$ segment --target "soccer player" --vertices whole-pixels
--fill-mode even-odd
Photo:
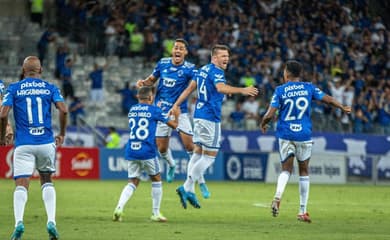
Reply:
[[[137,86],[152,86],[159,79],[155,101],[155,104],[161,108],[166,115],[180,95],[186,88],[194,77],[196,72],[195,65],[184,60],[188,53],[188,43],[183,39],[180,38],[175,40],[172,50],[172,57],[168,58],[162,58],[157,64],[152,74],[144,80],[140,80],[137,82]],[[169,138],[171,135],[172,129],[162,123],[159,123],[156,134],[157,138],[157,144],[161,157],[168,163],[169,167],[166,178],[167,178],[167,182],[173,182],[175,171],[175,162],[170,155],[169,146]],[[180,105],[181,114],[179,118],[179,124],[178,128],[181,139],[190,158],[191,158],[194,146],[193,144],[192,137],[193,133],[187,105],[187,98]],[[199,180],[199,185],[204,197],[208,198],[210,194],[205,183],[203,175]]]
[[[191,158],[188,169],[189,169],[185,183],[176,190],[180,198],[181,203],[184,208],[187,208],[187,201],[196,208],[200,208],[200,205],[196,197],[194,185],[204,173],[208,167],[212,165],[220,148],[221,128],[221,110],[222,104],[225,94],[240,94],[254,96],[258,94],[258,89],[252,86],[243,88],[230,86],[226,83],[224,71],[226,70],[229,60],[229,47],[217,44],[211,49],[211,63],[200,68],[195,78],[181,95],[175,103],[173,109],[177,109],[196,87],[198,96],[194,114],[194,153]]]
[[[15,83],[10,84],[4,97],[0,113],[0,145],[5,145],[5,132],[9,111],[13,106],[13,110],[16,129],[15,134],[15,148],[13,158],[13,169],[16,186],[14,193],[14,207],[15,229],[12,235],[11,239],[20,239],[24,231],[23,217],[26,203],[27,203],[29,182],[35,168],[39,172],[42,191],[42,196],[47,215],[47,230],[49,234],[49,239],[54,240],[59,238],[56,226],[55,216],[56,210],[56,194],[54,186],[52,182],[51,175],[56,171],[55,166],[56,148],[63,143],[65,134],[67,109],[59,89],[55,86],[41,79],[42,68],[39,58],[34,56],[30,56],[24,59],[22,71],[25,78]],[[59,111],[59,133],[54,139],[53,134],[51,118],[51,104],[53,103]]]
[[[11,124],[7,121],[6,131],[5,136],[5,144],[8,145],[12,144],[13,142],[13,137],[14,135],[13,130]],[[5,86],[2,80],[0,80],[0,107],[2,104],[3,95],[5,94]]]
[[[131,107],[128,114],[130,131],[129,140],[126,146],[126,150],[125,157],[128,161],[128,183],[123,189],[117,205],[114,211],[113,217],[113,221],[122,221],[123,210],[125,205],[131,197],[139,184],[141,175],[143,170],[147,172],[152,181],[152,207],[153,205],[151,220],[158,222],[164,222],[168,220],[160,213],[160,207],[162,196],[162,185],[160,173],[160,167],[157,155],[156,135],[155,135],[158,122],[162,122],[172,128],[178,127],[178,121],[180,110],[176,111],[172,111],[172,118],[164,113],[161,109],[153,105],[154,96],[152,87],[141,87],[138,91],[138,95],[139,103]]]
[[[265,133],[268,127],[268,123],[272,120],[276,112],[279,111],[276,133],[279,143],[279,150],[282,166],[282,171],[278,178],[275,196],[271,206],[273,216],[276,217],[279,213],[280,202],[293,168],[294,158],[297,158],[299,169],[299,182],[300,204],[299,213],[296,218],[301,221],[310,223],[311,219],[307,211],[307,207],[309,192],[309,186],[310,184],[308,167],[312,149],[313,141],[311,140],[312,126],[310,117],[312,100],[319,100],[338,108],[347,113],[351,112],[351,106],[344,106],[333,98],[323,92],[311,83],[301,81],[300,77],[302,70],[302,65],[297,61],[291,60],[286,63],[284,70],[284,84],[277,87],[274,93],[269,107],[260,124],[263,133]]]

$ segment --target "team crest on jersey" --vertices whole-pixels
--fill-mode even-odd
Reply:
[[[179,70],[177,74],[178,74],[178,77],[182,77],[184,73],[183,70]]]

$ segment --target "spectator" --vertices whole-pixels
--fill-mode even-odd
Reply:
[[[44,5],[44,0],[30,0],[31,5],[30,7],[31,21],[37,23],[41,26],[42,26],[43,11]]]
[[[46,56],[47,51],[49,43],[55,40],[56,39],[55,35],[55,31],[53,27],[50,27],[46,30],[45,30],[37,44],[38,56],[42,64]]]
[[[388,86],[387,86],[384,92],[381,94],[378,106],[378,121],[380,125],[380,134],[386,135],[389,136],[390,134],[390,87]]]
[[[72,70],[73,62],[71,58],[67,59],[63,68],[61,69],[60,78],[62,82],[62,90],[63,96],[66,100],[69,97],[73,97],[74,95],[74,90],[72,82]]]
[[[97,63],[94,64],[94,70],[89,74],[89,78],[91,81],[91,85],[90,96],[91,104],[96,107],[101,107],[104,102],[105,98],[104,100],[103,80],[103,71],[107,68],[108,64],[108,62],[107,61],[104,65],[100,65]]]
[[[84,105],[83,102],[78,97],[74,96],[73,95],[72,100],[69,106],[69,110],[71,122],[72,125],[76,126],[78,123],[79,116],[80,117],[86,116],[85,115]]]
[[[116,128],[111,126],[110,128],[109,126],[109,133],[105,140],[106,146],[106,148],[114,149],[115,148],[120,148],[120,140],[121,138],[116,129]]]
[[[119,92],[121,96],[121,100],[122,114],[127,116],[128,113],[131,106],[132,106],[138,102],[136,94],[136,90],[137,92],[135,85],[132,87],[130,87],[130,81],[126,82],[124,88],[115,90],[118,94]]]
[[[62,68],[63,69],[64,68],[66,59],[69,53],[69,49],[66,41],[64,41],[64,43],[58,45],[56,52],[55,63],[55,77],[60,80]]]
[[[258,121],[259,115],[258,117],[259,107],[259,102],[257,101],[255,96],[248,96],[246,100],[244,102],[242,106],[242,109],[245,113],[245,129],[248,130],[257,130],[258,128]]]
[[[240,102],[236,102],[235,109],[230,115],[230,120],[232,124],[232,129],[235,130],[244,130],[245,120],[246,113],[242,110],[242,103]]]

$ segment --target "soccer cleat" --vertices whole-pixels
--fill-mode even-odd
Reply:
[[[120,222],[122,221],[123,211],[117,208],[117,210],[116,208],[113,214],[113,221],[117,221]]]
[[[206,184],[207,183],[203,183],[199,184],[199,185],[203,198],[208,199],[210,196],[211,195]]]
[[[184,186],[181,186],[177,188],[176,191],[180,198],[181,205],[182,205],[185,210],[187,207],[187,202],[186,204],[187,198],[187,194],[184,188]]]
[[[280,199],[279,198],[275,198],[272,202],[271,207],[271,209],[273,217],[277,217],[279,213],[280,201]]]
[[[57,229],[56,230],[56,226],[53,222],[49,221],[51,222],[48,222],[47,227],[47,231],[49,234],[49,240],[57,240],[59,239],[59,235]]]
[[[23,238],[21,238],[24,232],[24,225],[22,221],[19,221],[16,226],[14,231],[11,237],[11,240],[20,240]]]
[[[169,166],[166,177],[167,182],[170,183],[174,180],[175,175],[176,165],[172,166]]]
[[[150,221],[159,222],[166,222],[167,220],[166,216],[165,218],[160,212],[158,215],[152,215],[150,219],[152,220]]]
[[[195,194],[191,192],[188,192],[187,194],[187,198],[190,204],[195,208],[201,208],[201,207],[197,199]]]
[[[310,218],[309,213],[305,213],[301,214],[298,214],[297,216],[297,220],[300,221],[304,222],[311,223],[311,219]]]

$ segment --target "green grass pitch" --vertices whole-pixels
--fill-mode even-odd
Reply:
[[[299,203],[298,184],[288,184],[282,201],[279,216],[275,218],[270,214],[270,205],[276,185],[257,182],[209,182],[209,188],[212,194],[209,200],[200,199],[202,208],[197,210],[190,206],[184,211],[174,190],[182,182],[165,183],[161,210],[168,219],[168,223],[158,223],[150,222],[151,210],[151,182],[142,182],[137,190],[126,206],[123,222],[112,222],[112,213],[124,185],[127,181],[85,181],[55,180],[57,194],[57,226],[62,240],[91,239],[95,240],[156,239],[172,239],[189,240],[198,239],[225,240],[229,239],[264,240],[286,239],[291,240],[314,239],[355,239],[390,239],[390,186],[358,185],[311,185],[308,211],[312,218],[312,224],[297,222],[296,217]],[[35,179],[31,184],[24,218],[25,232],[22,239],[47,239],[46,225],[46,216],[41,196],[39,182]],[[12,180],[0,180],[0,239],[9,239],[14,227],[12,200],[14,185]]]

